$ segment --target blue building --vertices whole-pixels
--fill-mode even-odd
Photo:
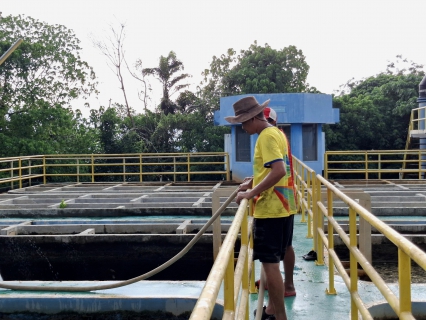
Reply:
[[[241,125],[231,125],[223,118],[234,115],[233,104],[240,99],[246,96],[255,96],[258,102],[262,103],[268,99],[270,99],[269,107],[273,108],[277,114],[277,121],[278,125],[285,133],[290,143],[293,155],[304,162],[318,173],[322,173],[324,167],[325,135],[322,131],[322,124],[333,124],[339,122],[339,109],[332,108],[332,96],[325,94],[297,93],[283,93],[279,94],[255,94],[224,97],[220,99],[220,110],[216,111],[214,117],[215,125],[222,125],[231,126],[231,134],[225,136],[225,151],[230,154],[230,168],[233,180],[240,181],[246,177],[252,175],[252,162],[255,144],[257,139],[257,135],[250,136],[242,129]]]

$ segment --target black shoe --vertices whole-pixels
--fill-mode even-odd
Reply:
[[[311,250],[309,253],[303,256],[302,255],[303,259],[304,259],[308,261],[317,260],[317,253],[315,251]]]
[[[263,306],[262,313],[262,315],[261,320],[275,320],[275,317],[276,316],[272,315],[267,314],[265,310],[266,310],[266,306]],[[254,317],[256,318],[257,309],[255,310],[254,311]]]

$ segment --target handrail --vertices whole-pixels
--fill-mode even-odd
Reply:
[[[252,224],[253,220],[248,218],[249,214],[248,199],[243,199],[240,204],[232,224],[224,240],[218,255],[210,272],[200,296],[190,316],[190,320],[206,320],[210,319],[215,305],[222,282],[224,282],[224,308],[223,319],[247,319],[248,315],[248,307],[249,283],[250,275],[254,273],[252,259],[254,253],[250,249]],[[234,246],[240,230],[241,230],[241,246],[234,273]]]
[[[230,181],[229,153],[221,152],[207,152],[205,153],[153,153],[131,154],[71,154],[43,155],[16,157],[0,158],[0,186],[9,186],[12,190],[17,182],[20,189],[26,183],[31,186],[34,181],[40,181],[41,183],[54,182],[61,179],[66,181],[83,182],[96,182],[103,179],[126,182],[142,182],[148,178],[149,181],[166,179],[176,182],[179,175],[183,180],[190,181],[197,175],[215,175],[223,176],[226,181]]]
[[[361,266],[384,297],[400,319],[414,319],[411,307],[411,260],[415,262],[426,271],[426,253],[419,248],[384,222],[380,220],[355,200],[340,190],[320,175],[316,174],[311,189],[314,202],[306,210],[312,214],[314,238],[318,258],[317,265],[321,264],[323,257],[322,250],[325,246],[329,256],[329,283],[328,294],[336,294],[334,287],[334,274],[332,265],[334,265],[342,278],[351,295],[351,319],[358,319],[358,314],[362,315],[363,319],[373,319],[358,292],[357,264]],[[369,225],[377,230],[398,247],[399,293],[399,297],[396,296],[372,266],[371,262],[358,247],[357,238],[357,216]],[[349,207],[349,234],[345,233],[339,223],[333,216],[333,198],[343,201]],[[350,251],[350,275],[347,274],[339,258],[334,250],[334,232],[341,238]],[[328,223],[328,234],[325,234],[324,229],[323,216]],[[308,224],[308,235],[312,225]],[[300,162],[296,157],[293,163]],[[309,185],[305,177],[304,184]],[[321,196],[326,191],[326,198]],[[298,164],[294,168],[301,168]],[[299,179],[303,176],[298,173]],[[310,192],[306,191],[305,197]],[[299,196],[299,202],[303,200]],[[310,204],[306,199],[305,203]],[[326,205],[322,201],[327,201]]]
[[[306,222],[305,215],[308,212],[308,224],[310,225],[312,213],[311,211],[312,205],[312,182],[316,172],[293,156],[294,174],[295,183],[297,194],[297,199],[299,199],[298,207],[301,214],[301,222]],[[313,234],[309,233],[308,237],[312,239],[312,235]]]
[[[332,176],[345,174],[346,179],[350,176],[355,178],[360,176],[364,179],[381,179],[385,176],[389,179],[401,179],[403,175],[408,173],[415,174],[419,180],[426,174],[426,149],[413,149],[411,150],[377,150],[365,151],[361,150],[351,151],[326,151],[324,157],[324,176],[327,180]],[[407,163],[416,167],[413,169],[407,169]],[[407,159],[408,154],[412,156],[412,159]]]

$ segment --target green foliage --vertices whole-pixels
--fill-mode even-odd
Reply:
[[[59,208],[63,209],[67,207],[67,202],[66,204],[64,200],[63,199],[60,203]]]
[[[408,130],[411,110],[418,107],[417,99],[419,94],[418,86],[424,75],[423,67],[411,62],[410,68],[395,70],[395,63],[391,63],[386,71],[375,76],[370,77],[361,81],[352,81],[345,85],[347,93],[343,90],[340,96],[334,97],[333,101],[334,107],[340,108],[340,123],[333,125],[325,126],[327,150],[395,150],[404,149]]]
[[[93,130],[82,116],[80,111],[73,112],[70,106],[72,100],[83,97],[96,92],[93,71],[79,56],[79,42],[71,30],[59,25],[52,26],[29,17],[16,16],[8,16],[0,19],[0,49],[3,53],[19,38],[23,39],[22,43],[0,67],[0,156],[12,156],[50,153],[75,153],[94,152],[98,151],[98,143],[93,139],[95,135]]]
[[[214,56],[209,69],[204,70],[203,74],[204,78],[200,92],[202,98],[212,110],[219,109],[219,97],[241,94],[258,93],[316,92],[316,88],[310,88],[306,81],[309,69],[302,51],[293,46],[286,47],[281,50],[272,49],[267,43],[264,47],[257,45],[256,41],[246,50],[242,50],[238,56],[233,49],[228,49],[227,53],[218,57]]]
[[[95,74],[86,62],[82,61],[79,54],[80,50],[79,41],[75,36],[72,31],[61,25],[49,25],[32,18],[20,16],[4,16],[0,21],[0,49],[3,53],[17,40],[21,38],[23,42],[13,53],[0,68],[0,111],[4,113],[11,109],[15,110],[20,109],[30,108],[34,102],[41,100],[52,105],[69,106],[69,102],[79,97],[83,97],[96,92]]]
[[[205,114],[203,110],[193,110],[189,113],[166,114],[162,113],[156,113],[148,111],[144,114],[139,114],[134,117],[135,127],[131,128],[126,118],[118,116],[116,108],[109,108],[105,110],[101,109],[96,121],[96,125],[99,129],[100,141],[105,153],[157,153],[180,152],[223,152],[223,134],[229,132],[229,128],[214,126],[212,118]]]
[[[228,90],[241,94],[252,93],[274,93],[297,92],[304,92],[307,86],[306,81],[309,69],[302,51],[293,46],[286,47],[281,50],[274,50],[267,43],[264,47],[258,46],[256,42],[247,50],[242,50],[240,55],[237,58],[239,63],[228,73]]]

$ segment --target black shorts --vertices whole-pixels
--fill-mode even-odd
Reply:
[[[293,230],[294,222],[294,215],[290,215],[289,217],[278,218],[254,219],[253,229],[254,241],[254,255],[253,259],[255,260],[259,259],[260,262],[271,263],[277,263],[284,258],[286,247],[292,245]]]

